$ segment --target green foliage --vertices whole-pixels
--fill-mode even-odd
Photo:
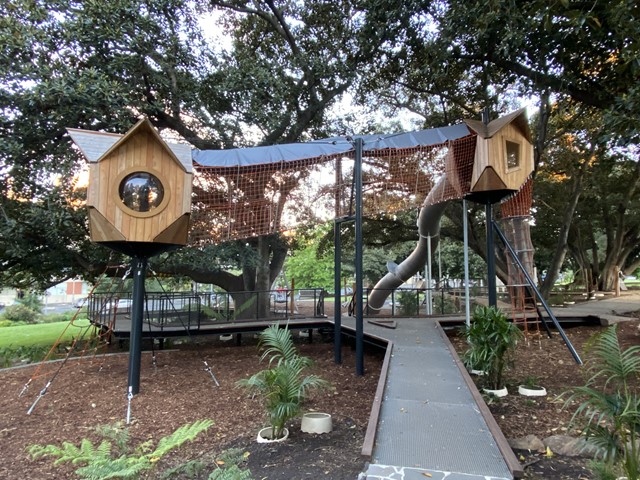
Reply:
[[[327,133],[329,107],[352,85],[358,73],[357,66],[369,61],[359,53],[353,1],[328,6],[325,1],[256,3],[250,7],[241,3],[164,0],[99,2],[75,2],[11,0],[0,4],[0,82],[3,86],[3,112],[0,118],[0,143],[1,183],[0,252],[4,267],[0,273],[0,284],[45,287],[80,274],[89,280],[104,271],[108,262],[119,263],[121,258],[89,242],[86,211],[79,207],[86,192],[76,184],[75,175],[85,165],[66,134],[66,127],[95,129],[111,133],[124,133],[141,116],[146,116],[156,128],[178,134],[200,150],[295,142],[312,135],[318,137]],[[244,261],[244,275],[229,275],[225,270],[240,259],[228,248],[221,262],[193,261],[180,254],[184,261],[168,266],[167,273],[202,278],[229,291],[253,290],[257,277],[253,268]],[[257,253],[252,240],[237,243],[267,259],[265,252]],[[280,190],[276,202],[286,202],[289,186]],[[282,268],[279,261],[273,263],[274,275]],[[193,256],[197,257],[201,249],[187,248]],[[272,199],[272,182],[264,194]],[[205,33],[202,28],[203,18],[208,24]]]
[[[521,330],[515,325],[509,321],[503,312],[494,307],[479,306],[474,310],[470,325],[465,328],[465,335],[469,346],[461,358],[467,368],[484,371],[485,375],[481,377],[482,381],[486,381],[487,388],[494,389],[503,388],[503,374],[512,362],[512,356],[518,342],[523,336]]]
[[[270,368],[259,371],[248,379],[240,380],[237,384],[250,392],[262,395],[266,411],[273,430],[273,438],[280,438],[287,421],[299,415],[304,400],[310,390],[327,386],[327,382],[315,375],[304,375],[304,371],[311,365],[311,361],[308,357],[300,356],[292,338],[290,331],[286,328],[281,328],[277,325],[272,325],[260,333],[259,348],[263,350],[261,362],[268,358]]]
[[[443,277],[457,279],[464,279],[464,251],[462,243],[449,239],[444,239],[440,244],[440,254]],[[470,250],[469,253],[469,275],[471,279],[486,278],[487,272],[486,262],[477,254]],[[434,265],[432,266],[433,272],[438,272],[437,255],[433,255],[433,259]]]
[[[451,296],[447,294],[436,293],[433,298],[434,304],[434,313],[443,315],[448,314],[460,313],[461,310],[458,304],[456,304],[456,298]]]
[[[213,308],[206,305],[201,305],[200,308],[201,313],[207,318],[213,320],[220,320],[225,321],[225,310],[221,311]]]
[[[17,302],[22,305],[23,305],[40,314],[42,313],[43,307],[43,303],[39,295],[34,292],[30,292],[24,293],[21,298],[18,298]]]
[[[25,305],[21,304],[13,304],[15,305],[10,305],[5,308],[2,314],[2,317],[7,320],[14,322],[37,323],[39,316],[38,312]]]
[[[96,447],[89,439],[82,439],[79,447],[76,446],[69,442],[63,442],[61,447],[54,445],[48,445],[44,446],[38,445],[33,445],[28,448],[28,453],[35,459],[45,456],[57,457],[53,464],[57,465],[66,462],[70,462],[74,465],[85,463],[100,462],[110,458],[111,454],[111,444],[107,441],[103,441]]]
[[[69,311],[65,312],[55,313],[39,316],[39,323],[47,323],[68,322],[72,320],[77,313],[74,311]],[[86,318],[86,313],[83,316],[81,311],[77,318]]]
[[[121,421],[111,425],[101,425],[96,428],[96,432],[100,437],[113,443],[119,455],[128,453],[130,437],[128,428],[125,427]]]
[[[214,464],[215,468],[206,479],[211,480],[253,480],[250,471],[242,466],[246,461],[249,454],[240,449],[232,448],[225,451],[215,458]],[[159,477],[164,480],[179,478],[197,479],[202,478],[204,473],[209,467],[208,463],[201,460],[193,460],[167,470]]]
[[[191,424],[187,424],[180,427],[173,433],[167,437],[163,437],[159,442],[155,450],[148,455],[152,459],[159,459],[173,449],[177,448],[187,441],[191,441],[197,437],[197,435],[209,428],[214,423],[210,420],[199,420]]]
[[[640,376],[640,346],[633,346],[623,350],[618,341],[617,326],[613,325],[591,339],[587,347],[588,358],[586,362],[590,376],[585,385],[572,388],[565,404],[565,409],[579,401],[572,419],[573,423],[581,422],[590,444],[598,448],[603,460],[611,465],[619,463],[629,480],[638,480],[640,476],[640,393],[636,384]]]
[[[529,375],[524,379],[522,384],[528,388],[532,388],[539,387],[540,385],[539,378],[535,376]]]
[[[195,479],[200,477],[207,469],[206,463],[200,460],[192,460],[166,470],[162,473],[161,480],[167,480],[181,478]]]
[[[419,300],[419,295],[417,291],[408,291],[400,290],[395,296],[397,299],[400,306],[400,314],[403,316],[410,316],[417,315],[419,312],[420,303]]]
[[[239,297],[234,298],[235,306],[233,313],[234,319],[251,318],[252,314],[256,311],[256,306],[258,302],[260,295],[259,293],[255,294],[251,294],[241,295],[242,301],[238,302],[237,299]],[[262,295],[263,298],[269,298],[265,295]]]
[[[333,251],[329,252],[327,251],[321,252],[319,249],[320,241],[323,236],[329,234],[329,226],[320,226],[308,233],[297,239],[296,246],[288,257],[285,263],[285,268],[288,277],[294,279],[296,288],[323,288],[328,291],[333,291],[333,280],[334,264]]]
[[[231,466],[215,470],[209,475],[208,480],[252,480],[252,476],[250,470],[241,469],[238,465],[232,465]]]
[[[193,440],[198,434],[206,430],[214,423],[210,420],[200,420],[191,424],[187,424],[179,428],[172,434],[161,439],[155,449],[151,451],[150,442],[144,442],[133,449],[128,445],[129,439],[128,431],[118,424],[112,427],[99,427],[99,432],[104,438],[99,445],[94,445],[89,439],[82,439],[79,447],[64,441],[61,447],[54,445],[31,445],[28,449],[28,453],[35,459],[46,456],[56,458],[54,464],[69,462],[74,465],[81,465],[76,471],[77,475],[87,480],[98,480],[118,478],[127,479],[136,479],[144,471],[149,470],[165,455],[170,451],[179,447],[187,441]],[[112,451],[113,441],[116,445],[117,452]]]
[[[252,480],[252,478],[250,470],[242,468],[242,464],[246,461],[248,454],[240,449],[229,449],[224,452],[217,458],[215,463],[217,467],[209,476],[207,480]]]
[[[597,480],[617,480],[621,477],[623,472],[621,471],[620,467],[606,462],[595,460],[589,461],[589,469],[594,473]]]
[[[4,368],[12,366],[20,362],[29,363],[39,362],[45,358],[50,349],[48,346],[36,345],[14,346],[10,345],[5,347],[0,347],[0,366]]]

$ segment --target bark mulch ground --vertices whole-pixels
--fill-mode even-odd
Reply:
[[[305,408],[333,414],[334,432],[316,435],[300,433],[299,420],[291,424],[291,439],[280,445],[256,444],[255,437],[258,429],[266,424],[259,399],[249,397],[234,384],[262,368],[255,342],[239,347],[216,340],[205,343],[174,345],[173,349],[159,352],[154,367],[151,352],[142,353],[141,392],[131,402],[132,419],[130,430],[134,445],[149,440],[156,442],[183,424],[206,418],[216,422],[207,432],[159,462],[147,478],[158,478],[169,468],[196,459],[207,465],[205,472],[193,478],[207,478],[220,454],[230,448],[238,448],[247,454],[246,464],[255,479],[354,479],[367,467],[360,453],[384,352],[377,350],[366,352],[366,376],[356,377],[354,351],[347,345],[343,350],[343,365],[333,363],[333,345],[328,343],[299,343],[301,353],[316,359],[314,371],[333,383],[330,389],[313,395]],[[77,443],[83,438],[98,440],[94,427],[124,420],[127,409],[127,357],[126,353],[70,361],[56,374],[56,363],[46,367],[22,397],[17,396],[37,369],[33,366],[0,372],[0,438],[3,460],[0,464],[0,479],[47,479],[74,478],[72,465],[54,466],[50,459],[29,459],[25,449],[32,444],[59,444],[64,441]],[[585,369],[576,364],[558,334],[549,339],[545,336],[535,337],[518,350],[515,366],[507,375],[509,390],[514,393],[502,400],[489,402],[489,407],[506,437],[513,438],[533,434],[543,438],[556,434],[578,434],[569,426],[573,410],[564,408],[556,397],[569,387],[584,383]],[[587,459],[576,457],[546,456],[533,452],[519,452],[528,479],[592,479]],[[576,327],[565,330],[579,353],[583,354],[585,342],[603,327]],[[517,385],[532,379],[547,388],[548,396],[533,399],[517,395]],[[619,325],[621,343],[626,346],[639,343],[638,320],[632,320]],[[26,413],[42,387],[55,374],[55,380],[30,416]],[[450,331],[450,338],[460,352],[465,346],[462,340]],[[203,365],[208,363],[220,384],[216,386]]]

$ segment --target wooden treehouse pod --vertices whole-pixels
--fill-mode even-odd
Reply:
[[[69,128],[70,135],[89,162],[89,180],[87,192],[87,203],[91,240],[128,254],[150,256],[171,248],[187,243],[191,202],[192,169],[191,158],[191,149],[190,145],[168,144],[163,141],[148,120],[142,119],[124,135],[110,134]]]
[[[478,134],[470,188],[471,193],[468,197],[476,201],[489,201],[494,202],[520,189],[532,173],[534,168],[532,140],[525,113],[525,108],[517,111],[486,124],[480,121],[472,120],[465,121],[468,127]]]

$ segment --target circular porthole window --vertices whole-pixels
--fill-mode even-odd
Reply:
[[[150,212],[159,207],[163,202],[165,195],[165,191],[162,182],[153,174],[146,172],[134,172],[124,177],[120,182],[118,191],[119,197],[125,206],[135,212],[142,213]]]

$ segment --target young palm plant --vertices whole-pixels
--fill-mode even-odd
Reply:
[[[281,328],[276,324],[269,327],[260,333],[259,348],[263,350],[261,361],[269,359],[269,368],[260,371],[247,379],[239,380],[238,385],[245,388],[250,392],[262,395],[266,410],[272,430],[272,439],[282,438],[286,422],[300,414],[303,402],[310,390],[327,386],[327,382],[315,375],[304,375],[304,371],[311,366],[312,362],[308,357],[300,356],[292,338],[290,331],[286,328]]]
[[[464,332],[469,346],[463,355],[462,360],[467,368],[484,371],[484,380],[487,388],[496,390],[504,387],[503,380],[504,371],[513,362],[513,354],[518,342],[523,336],[522,332],[517,326],[510,322],[502,311],[494,307],[479,306],[474,311],[470,324]]]
[[[574,424],[580,417],[585,427],[584,432],[590,443],[599,450],[602,460],[612,467],[617,464],[621,465],[628,480],[640,480],[640,446],[638,436],[640,432],[640,401],[637,382],[640,374],[640,346],[633,346],[623,350],[619,345],[616,324],[591,339],[587,346],[589,378],[584,386],[574,387],[569,391],[570,395],[565,402],[565,408],[580,402],[572,418]]]

